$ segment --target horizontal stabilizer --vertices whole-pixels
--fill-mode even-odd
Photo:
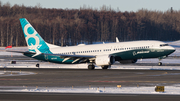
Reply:
[[[19,53],[32,54],[37,54],[35,52],[23,51],[11,51],[7,50],[6,52],[10,52]]]

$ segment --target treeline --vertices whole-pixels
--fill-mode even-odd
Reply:
[[[144,9],[142,9],[136,12],[124,12],[113,10],[109,7],[104,6],[99,10],[83,7],[79,9],[50,9],[42,8],[38,5],[34,7],[27,7],[23,5],[15,5],[11,6],[9,2],[4,4],[0,1],[0,46],[5,46],[9,45],[18,46],[26,46],[26,44],[22,30],[20,25],[19,18],[27,18],[29,21],[44,39],[46,41],[49,43],[63,46],[68,45],[75,45],[81,43],[90,43],[103,41],[107,42],[108,41],[115,41],[115,37],[118,37],[120,41],[145,40],[160,40],[165,41],[180,40],[180,11],[175,11],[171,8],[165,12],[157,11],[151,11]]]

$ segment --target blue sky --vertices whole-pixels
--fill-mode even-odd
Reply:
[[[117,10],[118,7],[120,11],[132,11],[136,12],[138,10],[143,8],[145,9],[152,10],[165,11],[173,7],[174,10],[180,10],[180,0],[0,0],[3,4],[7,2],[8,2],[13,6],[14,4],[18,4],[19,5],[23,4],[26,6],[30,6],[34,7],[35,6],[39,3],[43,8],[58,8],[67,9],[65,8],[72,9],[78,9],[84,5],[94,8],[98,8],[98,9],[104,5],[105,5],[114,9],[115,10]]]

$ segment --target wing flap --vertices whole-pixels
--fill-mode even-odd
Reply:
[[[43,53],[41,54],[47,55],[56,56],[60,56],[62,58],[69,58],[67,57],[76,58],[95,58],[97,56],[89,55],[72,55],[58,54],[53,54]]]
[[[79,63],[83,63],[88,61],[88,60],[96,57],[97,56],[83,55],[72,55],[58,54],[52,54],[42,53],[45,55],[54,56],[58,56],[63,59],[64,59],[63,62],[67,61],[68,60],[75,60],[71,63],[75,63],[79,61]]]

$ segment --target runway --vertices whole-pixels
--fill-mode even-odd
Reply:
[[[179,101],[179,95],[146,95],[131,95],[123,94],[119,95],[113,94],[65,94],[53,93],[55,94],[49,93],[0,93],[0,95],[1,101],[34,101],[114,101],[118,100],[127,101],[171,101],[169,100],[175,101]]]
[[[118,85],[119,84],[123,86],[137,86],[137,84],[140,86],[152,86],[163,85],[163,86],[176,84],[180,83],[179,78],[180,80],[180,71],[170,71],[150,70],[92,70],[94,71],[86,70],[77,70],[71,69],[73,70],[67,69],[6,69],[6,71],[19,71],[23,72],[23,71],[35,73],[31,75],[15,76],[6,76],[0,77],[0,85],[3,86],[42,86],[47,87],[45,86],[54,87],[69,87],[74,86],[79,87],[83,87],[91,85],[92,86],[99,87],[97,86],[104,87],[114,87]],[[0,69],[2,71],[5,69]]]
[[[171,86],[175,85],[180,84],[180,71],[174,70],[168,71],[170,70],[143,70],[111,69],[106,70],[98,69],[94,70],[80,69],[59,69],[55,68],[51,69],[37,68],[1,68],[0,71],[7,73],[0,76],[0,86],[10,87],[21,87],[25,86],[30,87],[72,87],[76,88],[81,87],[115,87],[120,84],[123,87],[135,87],[140,86],[138,87],[144,86],[148,87],[157,86]],[[171,99],[175,100],[179,100],[180,97],[175,95],[146,95],[140,94],[142,95],[136,94],[72,94],[68,93],[64,94],[60,93],[25,93],[1,92],[0,95],[1,100],[28,100],[26,99],[33,100],[62,100],[66,101],[71,100],[76,101],[93,100],[97,100],[97,99],[106,101],[113,100],[132,100],[136,101],[143,100],[150,100],[159,101]],[[16,57],[13,58],[9,57],[5,57],[3,62],[7,62],[11,59],[16,59],[18,61],[22,61],[25,63],[35,61],[25,57]],[[136,66],[155,65],[155,63],[148,63],[150,64],[142,63],[138,63],[134,65]],[[175,64],[166,64],[169,66],[179,66],[179,64],[173,65]],[[24,73],[25,72],[30,74],[27,75],[16,75]]]

